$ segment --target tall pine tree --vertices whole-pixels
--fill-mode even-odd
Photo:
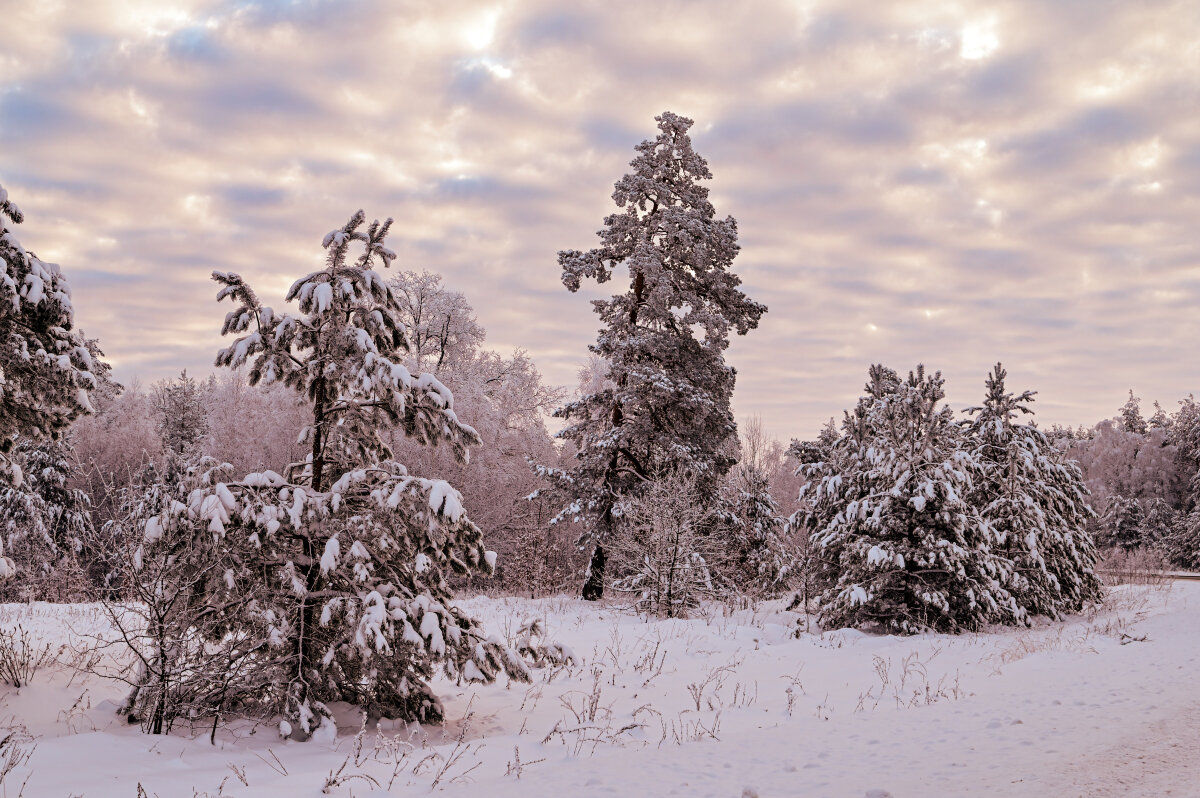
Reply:
[[[556,414],[567,423],[560,436],[577,447],[576,463],[568,469],[540,469],[566,503],[558,518],[580,520],[586,525],[580,543],[593,549],[583,597],[596,600],[604,591],[606,543],[619,531],[623,501],[638,496],[664,473],[684,471],[694,476],[701,495],[713,495],[720,478],[731,469],[736,425],[730,407],[736,372],[723,361],[731,330],[743,335],[756,326],[766,308],[739,291],[740,278],[730,270],[738,250],[736,221],[731,217],[718,219],[702,181],[713,177],[705,160],[694,151],[688,133],[693,121],[666,111],[656,118],[660,135],[637,146],[632,171],[617,181],[612,197],[620,211],[605,217],[600,246],[587,251],[565,250],[558,255],[564,286],[575,293],[586,279],[607,283],[622,266],[628,272],[628,291],[592,303],[603,324],[597,342],[588,348],[609,363],[608,385],[561,408]]]

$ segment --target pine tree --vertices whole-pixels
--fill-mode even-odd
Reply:
[[[1085,527],[1093,513],[1087,502],[1088,493],[1077,465],[1060,454],[1036,426],[1017,423],[1021,415],[1032,415],[1033,391],[1015,395],[1005,390],[1006,372],[999,362],[986,380],[987,393],[983,406],[967,409],[976,418],[967,426],[974,454],[983,467],[971,493],[971,500],[992,530],[998,554],[1011,564],[1015,575],[1008,587],[1024,613],[1054,617],[1077,610],[1100,596],[1100,585],[1094,574],[1095,554],[1093,542]]]
[[[20,467],[6,456],[20,436],[34,440],[57,439],[79,415],[91,411],[88,392],[96,386],[92,356],[87,340],[74,327],[69,285],[57,264],[45,262],[22,247],[9,224],[21,224],[24,216],[0,185],[0,261],[5,266],[0,282],[0,484],[19,487],[23,481]],[[13,573],[13,562],[8,558],[0,555],[0,579]]]
[[[808,464],[821,462],[829,458],[839,437],[838,429],[832,416],[824,426],[816,439],[804,441],[793,439],[787,451],[788,455],[795,458],[800,464]]]
[[[564,285],[574,293],[587,278],[602,284],[612,279],[619,265],[628,269],[629,290],[593,304],[603,326],[591,351],[608,362],[610,386],[585,395],[555,413],[567,423],[559,436],[577,447],[576,463],[569,469],[541,468],[566,505],[556,518],[582,520],[586,526],[579,542],[593,551],[583,597],[595,600],[603,594],[607,542],[619,533],[621,503],[644,492],[661,474],[681,470],[695,475],[702,493],[714,493],[720,479],[734,464],[731,445],[737,428],[729,406],[736,374],[723,360],[731,329],[743,335],[756,326],[766,307],[748,299],[738,288],[741,280],[730,270],[738,249],[736,220],[718,218],[701,181],[712,178],[706,161],[693,151],[688,133],[693,121],[666,111],[656,119],[660,135],[637,146],[632,171],[616,182],[613,198],[620,211],[605,218],[600,247],[587,251],[563,250],[558,257]]]
[[[1140,412],[1140,398],[1134,396],[1132,389],[1130,389],[1128,399],[1121,409],[1120,418],[1123,429],[1127,432],[1143,435],[1147,432],[1147,424]]]
[[[891,370],[877,364],[870,369],[867,393],[843,422],[843,432],[827,460],[802,466],[808,481],[800,496],[806,505],[804,526],[812,531],[812,543],[838,568],[837,582],[820,597],[820,614],[823,625],[875,625],[889,631],[911,633],[926,629],[953,632],[978,628],[986,622],[1019,620],[1024,614],[1006,588],[1012,579],[1012,566],[994,554],[995,533],[967,500],[982,467],[964,444],[963,434],[949,407],[939,404],[945,396],[941,374],[926,375],[922,366],[903,381]]]
[[[88,495],[70,485],[75,470],[69,438],[35,440],[21,437],[11,453],[12,460],[25,475],[21,485],[0,483],[0,529],[3,533],[4,546],[21,575],[20,579],[8,581],[0,591],[0,596],[9,601],[77,601],[87,598],[87,583],[82,577],[79,560],[84,540],[92,530],[91,505]]]
[[[723,504],[729,508],[728,529],[722,537],[727,541],[727,569],[738,594],[773,597],[785,593],[796,568],[796,554],[786,537],[786,522],[770,492],[768,476],[753,463],[741,463],[735,470],[728,489],[730,495]]]
[[[1167,559],[1175,566],[1190,570],[1200,570],[1200,510],[1195,510],[1185,515],[1181,514],[1167,537],[1160,544],[1160,548]]]
[[[1175,532],[1181,519],[1180,513],[1168,502],[1161,498],[1154,498],[1149,501],[1139,532],[1139,537],[1144,545],[1162,548],[1166,542],[1171,539]]]
[[[158,415],[158,427],[164,448],[178,455],[193,451],[209,432],[208,414],[205,402],[205,385],[188,376],[185,369],[176,380],[162,382],[154,386],[155,411]]]
[[[1157,400],[1154,404],[1155,411],[1147,423],[1148,428],[1152,430],[1157,429],[1170,430],[1172,424],[1172,420]]]
[[[1105,545],[1118,547],[1126,551],[1135,549],[1142,545],[1141,531],[1145,514],[1137,499],[1119,494],[1112,497],[1101,520],[1101,525]]]
[[[313,413],[303,437],[310,450],[305,462],[291,465],[285,476],[269,471],[193,490],[185,507],[169,506],[189,522],[193,544],[234,559],[220,580],[208,582],[207,602],[226,615],[225,628],[261,629],[275,677],[264,684],[259,707],[286,715],[281,731],[301,740],[333,725],[326,702],[348,701],[375,715],[425,720],[440,719],[442,708],[427,682],[439,664],[452,676],[486,683],[503,671],[516,680],[530,678],[522,660],[453,606],[444,572],[493,571],[495,555],[483,549],[480,530],[466,517],[461,495],[446,482],[413,476],[392,459],[383,432],[399,424],[411,438],[426,444],[445,443],[463,460],[479,436],[456,416],[452,394],[432,374],[411,375],[401,362],[409,346],[394,294],[374,267],[390,265],[395,254],[383,244],[392,222],[367,224],[361,210],[343,227],[325,236],[326,266],[294,282],[285,299],[298,302],[300,315],[277,313],[262,304],[238,274],[214,273],[219,300],[230,299],[236,306],[225,318],[223,333],[238,337],[217,355],[217,366],[247,367],[251,384],[281,382],[308,399]],[[147,537],[171,520],[159,514],[145,523]],[[353,261],[348,255],[355,244],[365,250]],[[227,599],[252,592],[253,602]]]

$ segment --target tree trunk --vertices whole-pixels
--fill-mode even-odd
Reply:
[[[587,577],[582,590],[582,596],[583,600],[595,601],[602,598],[604,589],[604,580],[607,557],[601,544],[597,543],[592,553]]]

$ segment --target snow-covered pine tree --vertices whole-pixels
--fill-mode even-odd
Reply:
[[[922,365],[903,382],[892,370],[877,364],[870,369],[867,393],[843,422],[843,431],[828,459],[802,466],[809,481],[800,492],[806,518],[801,519],[824,558],[837,565],[837,581],[820,599],[822,623],[827,626],[874,625],[892,632],[912,633],[925,629],[953,632],[978,628],[986,622],[1019,620],[1024,614],[1005,586],[1012,580],[1012,567],[993,553],[995,534],[967,499],[982,466],[964,445],[963,434],[949,406],[939,405],[945,395],[940,372],[927,376]]]
[[[1157,400],[1153,403],[1155,411],[1147,422],[1148,429],[1153,430],[1155,429],[1170,430],[1172,424],[1172,420]]]
[[[786,522],[769,490],[769,476],[754,463],[742,462],[734,471],[729,482],[724,503],[729,517],[725,524],[726,574],[739,594],[763,597],[774,597],[786,592],[796,567],[796,551],[786,538]]]
[[[628,270],[629,290],[593,304],[603,324],[598,338],[588,349],[608,361],[611,387],[581,397],[555,413],[567,423],[558,436],[577,446],[576,464],[568,469],[541,468],[566,505],[557,518],[584,521],[581,546],[592,548],[591,563],[583,592],[585,598],[600,598],[605,584],[605,546],[620,525],[621,502],[640,494],[663,473],[684,470],[696,476],[702,493],[712,493],[734,462],[729,443],[737,433],[730,406],[736,372],[723,361],[731,329],[743,335],[756,326],[766,307],[746,298],[731,267],[738,250],[736,221],[731,217],[718,219],[702,181],[712,178],[706,161],[694,151],[688,133],[693,121],[666,111],[656,118],[660,135],[637,146],[632,171],[617,181],[612,197],[620,211],[605,218],[600,247],[586,251],[566,250],[557,255],[564,285],[574,293],[588,277],[605,284],[622,265]]]
[[[483,548],[480,530],[466,517],[461,495],[446,482],[412,476],[390,456],[382,431],[399,424],[411,438],[426,444],[446,443],[463,460],[479,436],[457,418],[451,393],[432,374],[411,375],[401,362],[409,346],[394,294],[373,266],[390,264],[395,254],[383,244],[392,222],[367,224],[361,211],[325,237],[326,266],[294,282],[285,299],[298,302],[300,315],[279,314],[264,306],[239,275],[215,273],[219,300],[229,298],[237,305],[225,318],[223,333],[239,336],[216,356],[218,366],[248,366],[250,383],[281,381],[310,400],[313,420],[302,436],[309,446],[307,461],[290,467],[286,477],[272,472],[250,474],[237,483],[220,483],[190,496],[187,511],[197,526],[196,542],[233,548],[240,563],[223,580],[232,592],[249,580],[257,597],[229,622],[265,628],[277,669],[278,689],[263,696],[264,707],[286,714],[281,730],[300,740],[332,724],[325,703],[334,699],[354,703],[375,715],[431,720],[441,718],[441,705],[427,683],[436,665],[467,681],[492,681],[501,670],[518,679],[530,678],[522,660],[453,606],[444,571],[492,571],[495,557]],[[350,260],[350,247],[362,244],[363,254]]]
[[[823,427],[815,440],[805,440],[793,439],[787,450],[788,455],[795,458],[799,463],[804,464],[820,462],[828,459],[840,435],[832,416]]]
[[[1180,513],[1165,500],[1157,497],[1148,501],[1139,533],[1139,537],[1144,545],[1160,548],[1174,535],[1181,519]]]
[[[995,552],[1011,563],[1015,577],[1007,587],[1025,613],[1057,618],[1064,612],[1074,612],[1100,596],[1100,584],[1094,573],[1095,549],[1085,524],[1094,515],[1087,501],[1088,493],[1077,465],[1054,448],[1036,426],[1019,423],[1020,415],[1032,415],[1035,392],[1009,393],[1005,387],[1006,372],[999,362],[985,380],[987,394],[983,405],[966,410],[976,417],[966,425],[974,455],[982,466],[969,497],[993,532],[996,547]]]
[[[158,416],[158,428],[164,448],[178,455],[193,451],[209,432],[209,424],[205,398],[205,385],[190,377],[184,369],[177,379],[163,381],[155,385],[153,390],[155,410]]]
[[[1124,431],[1144,435],[1147,431],[1147,424],[1140,411],[1140,398],[1134,396],[1133,390],[1130,388],[1128,401],[1121,408],[1119,418]]]
[[[22,247],[10,225],[22,223],[24,216],[0,184],[0,260],[5,268],[0,279],[0,484],[20,486],[22,471],[7,455],[19,435],[34,440],[59,437],[79,415],[92,411],[87,392],[96,386],[91,352],[82,334],[73,329],[73,311],[69,286],[58,265],[43,261]],[[12,573],[12,560],[0,555],[0,579]]]
[[[1163,554],[1172,565],[1189,570],[1200,570],[1200,510],[1195,510],[1188,514],[1179,516],[1169,535],[1159,543],[1159,547]]]
[[[79,601],[87,599],[88,585],[80,567],[79,556],[92,527],[89,496],[68,484],[74,472],[72,449],[69,437],[56,440],[20,438],[9,456],[25,475],[20,485],[0,482],[0,524],[5,548],[22,577],[0,584],[0,598],[6,601]]]
[[[1118,494],[1111,498],[1103,516],[1100,520],[1104,545],[1118,547],[1126,551],[1136,549],[1142,544],[1141,531],[1145,514],[1140,504],[1136,498]]]

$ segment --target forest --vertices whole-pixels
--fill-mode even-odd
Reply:
[[[106,623],[80,667],[124,683],[118,714],[152,735],[205,727],[211,742],[235,718],[268,723],[288,740],[336,739],[335,705],[352,706],[367,719],[438,724],[448,718],[435,684],[532,683],[542,667],[576,667],[578,656],[533,620],[505,640],[459,604],[464,597],[583,597],[648,619],[683,619],[774,604],[804,620],[796,634],[851,628],[874,634],[967,633],[1065,620],[1103,605],[1108,571],[1200,570],[1200,408],[1192,395],[1147,414],[1134,390],[1112,418],[1070,428],[1037,424],[1034,390],[1011,386],[1003,363],[981,369],[977,406],[955,413],[935,364],[863,365],[865,384],[858,403],[820,430],[799,430],[788,443],[770,438],[757,418],[735,421],[732,402],[737,373],[724,361],[731,334],[752,335],[769,308],[742,292],[736,270],[737,222],[719,215],[709,199],[707,162],[691,148],[691,120],[666,111],[617,183],[595,248],[557,253],[567,303],[586,281],[614,284],[617,294],[592,303],[601,328],[575,386],[548,386],[526,351],[492,351],[468,296],[433,273],[397,263],[387,238],[404,233],[359,211],[323,237],[324,267],[296,278],[277,311],[237,273],[214,272],[214,314],[226,339],[211,374],[117,384],[99,342],[75,327],[67,272],[24,249],[16,236],[21,210],[0,188],[0,338],[0,521],[3,525],[2,600],[97,605]],[[9,632],[0,660],[27,657]]]

